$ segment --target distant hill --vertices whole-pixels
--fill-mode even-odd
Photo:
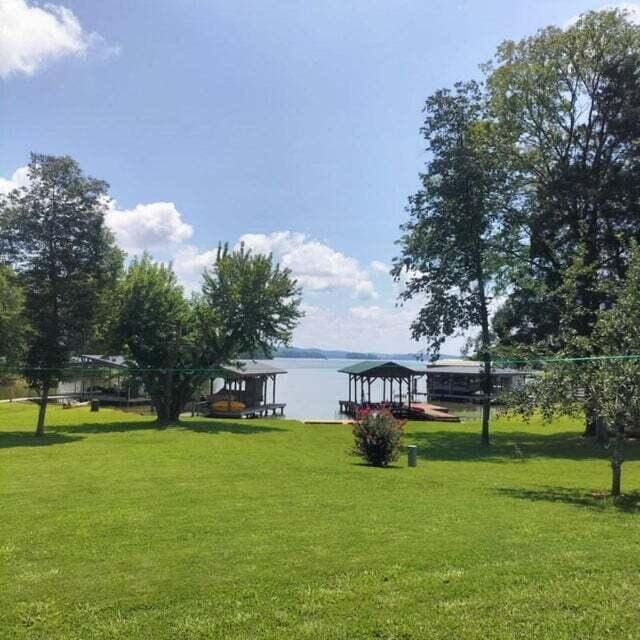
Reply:
[[[286,358],[306,358],[329,359],[379,360],[419,360],[419,353],[388,353],[366,352],[356,352],[340,350],[328,350],[315,348],[281,347],[274,354],[275,357]],[[440,358],[455,358],[458,356],[453,356],[442,354]]]

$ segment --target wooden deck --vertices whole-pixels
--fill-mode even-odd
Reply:
[[[269,403],[253,407],[246,407],[242,410],[238,411],[220,412],[212,412],[210,406],[210,401],[199,402],[194,405],[193,413],[197,413],[206,417],[219,418],[256,418],[272,416],[284,416],[284,410],[287,403]]]
[[[361,410],[377,410],[388,409],[394,417],[406,419],[431,421],[450,422],[460,422],[460,417],[449,413],[448,408],[426,403],[413,403],[410,405],[394,403],[390,404],[371,403],[361,404],[346,400],[339,400],[340,413],[353,417]]]

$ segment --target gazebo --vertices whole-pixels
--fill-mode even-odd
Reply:
[[[359,362],[338,371],[348,375],[349,387],[347,400],[339,400],[340,412],[352,416],[362,409],[369,408],[387,408],[395,415],[406,417],[412,413],[411,406],[416,394],[417,379],[425,375],[425,370],[412,367],[392,361],[374,361]]]

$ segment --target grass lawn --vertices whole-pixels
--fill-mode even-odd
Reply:
[[[510,421],[494,421],[494,446],[485,452],[478,445],[479,424],[410,423],[406,442],[419,444],[419,467],[408,469],[404,457],[394,469],[368,468],[349,455],[350,429],[340,425],[307,426],[284,420],[226,421],[188,420],[174,429],[156,430],[149,418],[104,409],[92,415],[86,408],[49,410],[49,433],[40,445],[32,436],[36,407],[0,404],[0,638],[236,639],[315,638],[321,639],[536,638],[640,638],[640,444],[630,443],[622,488],[629,496],[617,503],[598,494],[607,490],[611,479],[606,453],[580,438],[580,425],[567,420],[548,426]]]

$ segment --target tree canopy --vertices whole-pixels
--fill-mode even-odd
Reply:
[[[591,334],[599,307],[612,303],[616,283],[626,275],[628,238],[640,238],[640,120],[637,116],[640,99],[640,78],[636,72],[640,61],[640,28],[626,19],[624,12],[612,10],[586,13],[570,28],[549,27],[518,42],[506,41],[498,49],[488,77],[491,109],[503,130],[513,141],[509,162],[512,172],[518,172],[523,187],[520,200],[522,212],[520,233],[527,250],[526,276],[517,279],[495,327],[505,342],[537,342],[554,350],[562,343],[558,298],[566,270],[574,263],[577,252],[581,251],[584,268],[575,290],[575,304],[584,310],[570,320],[572,330],[585,337]]]
[[[157,264],[147,255],[133,261],[124,275],[119,292],[119,310],[115,333],[125,348],[132,367],[150,395],[156,409],[159,424],[175,423],[184,407],[208,378],[215,375],[219,366],[231,362],[244,354],[268,356],[275,345],[287,343],[300,316],[299,290],[289,271],[274,266],[271,256],[255,255],[241,247],[235,252],[221,246],[213,265],[205,271],[201,293],[187,298],[170,265]]]

